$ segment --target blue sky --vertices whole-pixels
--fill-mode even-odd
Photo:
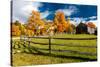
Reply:
[[[41,19],[45,19],[50,20],[52,21],[54,18],[55,13],[58,11],[60,11],[64,13],[67,20],[68,15],[69,16],[70,16],[71,21],[77,23],[81,22],[79,21],[87,22],[91,21],[97,24],[97,6],[93,5],[86,5],[72,4],[55,3],[40,2],[26,1],[15,1],[17,0],[13,1],[13,21],[18,20],[24,23],[27,22],[28,17],[31,15],[32,10],[37,11],[39,11],[41,15]]]

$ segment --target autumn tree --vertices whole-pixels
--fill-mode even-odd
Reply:
[[[64,13],[60,11],[59,11],[55,14],[54,23],[57,27],[58,32],[64,32],[71,33],[73,31],[73,27],[72,27],[70,22],[70,18],[68,17],[67,21],[64,14]]]
[[[76,26],[73,24],[71,24],[72,29],[72,33],[75,34],[76,32]]]
[[[17,26],[21,26],[21,23],[17,20],[13,23]]]
[[[25,35],[26,31],[25,33],[26,25],[27,24],[21,24],[21,30],[20,28],[21,32],[21,35]]]
[[[18,25],[17,25],[13,23],[11,25],[11,32],[12,36],[20,36],[21,35],[21,31]]]
[[[59,11],[55,14],[54,23],[57,27],[58,32],[63,32],[65,30],[66,24],[66,20],[63,12]]]
[[[45,24],[43,20],[41,19],[40,14],[40,13],[36,11],[32,11],[31,16],[28,18],[27,29],[31,30],[36,34],[38,35],[39,34],[42,32],[44,32],[44,29],[39,29],[41,28],[45,28]]]
[[[63,25],[62,24],[58,24],[57,26],[58,32],[63,32]]]
[[[73,30],[72,24],[70,22],[70,18],[68,16],[66,27],[66,31],[67,33],[71,33]]]
[[[32,11],[31,15],[28,20],[28,24],[30,24],[34,26],[44,25],[44,23],[42,19],[41,21],[40,14],[40,13],[36,11]]]

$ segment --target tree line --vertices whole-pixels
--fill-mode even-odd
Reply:
[[[40,14],[40,13],[36,11],[32,11],[31,15],[30,16],[25,24],[21,24],[23,23],[17,20],[16,21],[11,23],[11,32],[12,36],[20,36],[21,35],[32,36],[47,35],[53,35],[57,33],[61,33],[74,34],[78,34],[87,33],[87,26],[91,27],[92,28],[96,28],[96,26],[91,22],[87,24],[80,22],[80,24],[76,26],[73,24],[71,22],[69,16],[66,20],[64,13],[59,11],[59,12],[56,13],[53,21],[49,21],[49,22],[45,19],[41,19]]]

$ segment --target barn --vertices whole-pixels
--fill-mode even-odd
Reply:
[[[76,30],[76,34],[87,34],[87,25],[84,23],[81,22],[77,25]]]

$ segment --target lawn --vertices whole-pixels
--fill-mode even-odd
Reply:
[[[49,48],[48,41],[49,43],[48,39],[42,39],[32,38],[31,41],[33,42],[44,43],[47,45],[41,44],[36,44],[30,43],[30,47],[28,42],[25,42],[25,45],[24,42],[17,39],[18,40],[13,40],[12,43],[12,65],[16,66],[25,65],[33,65],[48,64],[52,64],[65,63],[80,62],[96,61],[97,59],[97,47],[96,49],[97,44],[96,40],[58,40],[52,39],[51,42],[52,46],[51,44],[51,48],[52,50],[50,55],[49,51]],[[93,38],[97,37],[95,35],[81,34],[74,35],[70,34],[58,34],[54,36],[51,37],[54,38],[52,37],[57,38],[63,38],[61,37],[66,38]],[[64,51],[61,51],[62,50]]]

